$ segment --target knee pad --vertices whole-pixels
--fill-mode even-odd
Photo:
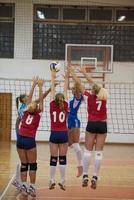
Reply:
[[[30,169],[28,170],[32,171],[36,171],[37,169],[37,163],[29,163]]]
[[[86,149],[84,151],[84,156],[89,157],[89,159],[92,155],[92,151],[90,151]]]
[[[23,172],[29,171],[28,170],[28,163],[21,163],[20,171]]]
[[[67,162],[66,155],[64,156],[59,156],[59,164],[62,165],[66,165]]]
[[[81,149],[79,143],[73,143],[72,146],[75,152],[81,151]]]
[[[56,156],[51,156],[50,159],[50,166],[56,166],[57,164],[58,157]]]
[[[102,160],[103,156],[103,152],[101,151],[95,151],[95,160]]]

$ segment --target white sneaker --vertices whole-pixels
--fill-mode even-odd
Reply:
[[[12,180],[12,185],[16,187],[16,189],[21,190],[21,185],[20,181],[18,181],[15,177],[13,181]]]
[[[65,181],[61,181],[61,182],[57,184],[61,187],[59,188],[65,191],[66,190]]]
[[[54,189],[56,184],[55,183],[54,181],[50,180],[49,183],[49,188],[50,190]]]
[[[27,196],[29,194],[29,190],[27,186],[24,184],[22,184],[21,187],[20,192],[21,190],[22,195]]]
[[[31,184],[28,190],[29,195],[32,197],[36,197],[36,188],[33,186]]]

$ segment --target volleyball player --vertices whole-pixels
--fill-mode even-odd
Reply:
[[[18,141],[19,135],[19,128],[20,124],[23,114],[23,113],[26,108],[28,104],[29,103],[31,102],[34,90],[35,87],[38,81],[38,77],[33,77],[32,82],[32,86],[30,90],[29,94],[19,94],[21,95],[16,98],[16,104],[17,112],[18,116],[17,117],[15,126],[16,132],[16,138]],[[20,189],[21,185],[20,169],[20,164],[17,164],[16,169],[15,176],[12,182],[13,185],[18,189]]]
[[[20,168],[21,174],[21,179],[22,183],[21,187],[21,191],[23,195],[28,195],[28,194],[32,197],[36,197],[36,192],[35,183],[36,179],[37,161],[36,163],[37,158],[37,154],[36,143],[35,138],[37,129],[39,125],[40,118],[43,111],[43,94],[42,90],[43,84],[44,81],[42,79],[38,79],[38,83],[37,84],[39,88],[39,103],[35,102],[37,101],[32,101],[32,102],[28,104],[26,109],[23,113],[23,114],[19,131],[19,136],[17,142],[17,149],[21,163],[21,170]],[[29,171],[30,182],[30,186],[28,186],[27,181],[27,172]]]
[[[66,156],[68,147],[68,141],[67,122],[67,117],[68,109],[67,96],[68,76],[67,72],[65,75],[64,90],[64,92],[62,93],[60,92],[55,94],[55,86],[56,72],[52,71],[51,74],[52,78],[51,79],[51,94],[50,111],[51,129],[50,140],[49,138],[50,144],[50,174],[49,189],[54,189],[56,184],[55,181],[55,177],[57,162],[59,159],[60,171],[61,180],[59,184],[59,185],[62,190],[65,190],[65,171],[67,160]]]
[[[103,148],[104,146],[107,133],[107,110],[106,106],[107,102],[108,94],[106,89],[102,87],[97,84],[93,84],[91,91],[86,91],[84,87],[76,76],[74,72],[73,71],[74,78],[78,83],[83,94],[87,96],[88,98],[88,121],[86,129],[85,140],[85,148],[83,162],[83,181],[82,186],[84,187],[88,186],[88,180],[89,182],[88,176],[88,172],[89,166],[91,159],[94,146],[95,148],[95,155],[94,170],[93,175],[91,181],[91,188],[96,189],[97,185],[97,182],[101,164],[101,161],[103,157]],[[93,82],[92,81],[91,77],[87,74],[85,68],[83,67],[82,69],[81,67],[81,71],[89,83]]]
[[[29,94],[20,94],[20,96],[16,98],[16,106],[18,114],[18,116],[16,120],[16,136],[18,136],[18,131],[19,127],[23,114],[23,113],[27,106],[27,104],[31,102],[33,95],[33,93],[34,89],[38,82],[38,76],[34,77],[33,76],[32,82],[32,86],[30,90]],[[51,89],[50,87],[46,92],[43,93],[43,99],[48,95]],[[39,99],[34,100],[38,103],[39,101]]]
[[[32,86],[30,90],[29,94],[20,94],[20,96],[16,98],[16,106],[18,115],[16,121],[15,127],[16,131],[16,137],[18,141],[19,133],[19,128],[21,120],[22,119],[23,113],[29,103],[31,102],[35,86],[37,85],[38,81],[38,76],[36,76],[32,78]],[[18,189],[20,189],[21,184],[20,169],[20,164],[17,164],[16,169],[15,176],[12,182],[13,185]],[[50,87],[46,92],[43,93],[43,99],[48,95],[51,89]],[[34,100],[38,103],[39,101],[39,99]]]
[[[68,121],[68,130],[69,142],[69,146],[73,148],[77,158],[78,164],[77,168],[78,172],[77,173],[77,177],[80,177],[82,175],[83,169],[82,156],[82,152],[81,148],[79,144],[80,134],[80,120],[78,118],[77,114],[81,104],[83,100],[83,96],[79,88],[79,85],[75,82],[73,89],[72,87],[72,91],[73,97],[69,100],[69,104]]]

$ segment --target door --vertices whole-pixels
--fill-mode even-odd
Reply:
[[[12,112],[12,94],[10,93],[0,93],[0,141],[10,141],[11,137],[11,122],[12,118],[11,120]]]

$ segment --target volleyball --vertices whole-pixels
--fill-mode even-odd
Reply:
[[[50,70],[52,71],[59,72],[60,70],[60,63],[55,61],[51,63],[50,66]]]

